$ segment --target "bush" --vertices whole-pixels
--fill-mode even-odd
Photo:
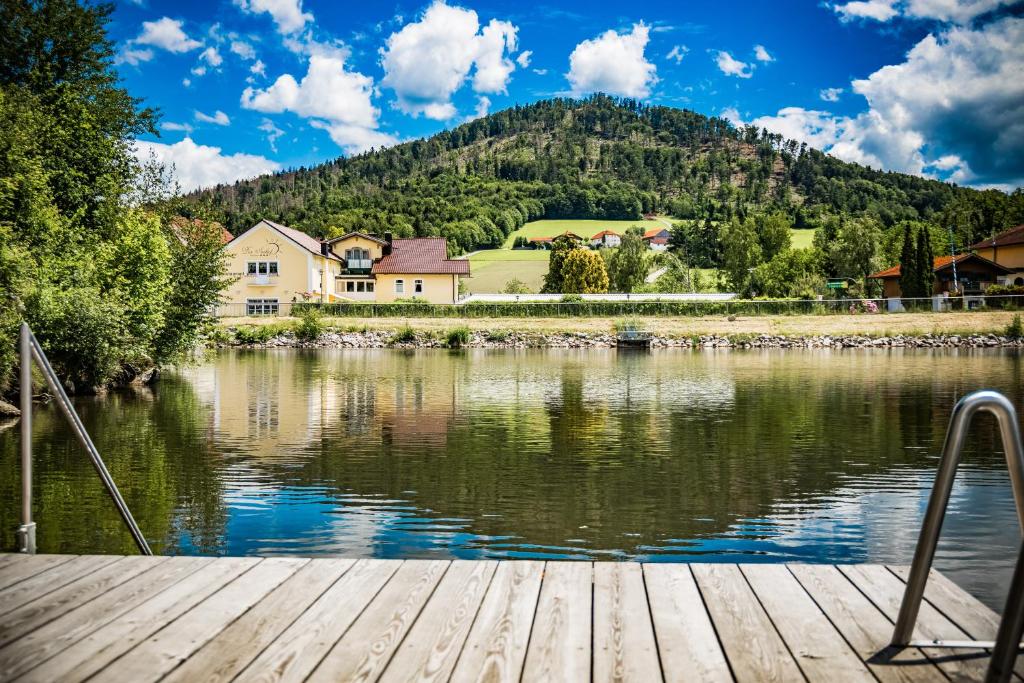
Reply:
[[[493,343],[504,343],[511,337],[510,332],[506,330],[491,330],[486,333],[486,340]]]
[[[582,296],[578,294],[566,294],[561,297],[561,303],[582,303],[584,300]]]
[[[408,343],[415,342],[417,337],[415,330],[407,324],[397,330],[391,340],[392,343]]]
[[[447,346],[451,348],[460,348],[469,344],[471,334],[470,329],[466,326],[461,326],[448,331],[445,338]]]
[[[296,312],[300,320],[296,328],[296,336],[303,341],[314,341],[322,334],[324,330],[319,309],[315,306],[303,306],[296,307]]]
[[[992,285],[985,290],[984,294],[987,296],[1024,296],[1024,286],[1008,285]]]
[[[1005,336],[1017,339],[1024,337],[1024,325],[1022,322],[1020,314],[1016,314],[1010,323],[1005,330]]]
[[[242,344],[260,344],[265,343],[284,332],[288,329],[287,325],[280,323],[273,323],[275,324],[248,326],[241,326],[235,329],[235,337],[236,341]]]

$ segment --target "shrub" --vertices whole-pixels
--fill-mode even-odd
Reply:
[[[566,294],[561,297],[561,303],[581,303],[584,301],[583,297],[579,294]]]
[[[417,337],[415,330],[407,324],[397,330],[396,331],[391,340],[392,343],[408,343],[415,342]]]
[[[641,324],[639,320],[635,318],[626,318],[617,320],[614,323],[614,331],[617,333],[640,330],[641,328]]]
[[[486,333],[486,338],[489,342],[498,343],[504,343],[511,337],[510,332],[506,330],[491,330]]]
[[[322,334],[324,330],[319,309],[314,306],[302,306],[297,308],[297,314],[300,320],[296,328],[296,335],[300,340],[307,341],[314,341]]]
[[[251,326],[241,326],[236,329],[235,334],[236,341],[242,344],[262,344],[284,332],[288,329],[286,325],[282,323],[274,323],[274,324]]]
[[[446,344],[451,348],[460,348],[468,344],[471,336],[471,332],[467,326],[461,326],[448,331],[445,338]]]
[[[1022,322],[1020,314],[1016,314],[1009,325],[1007,327],[1005,331],[1005,336],[1013,338],[1019,338],[1024,337],[1024,325]]]

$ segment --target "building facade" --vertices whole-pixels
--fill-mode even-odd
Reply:
[[[981,294],[990,286],[1001,281],[1012,272],[1007,268],[975,254],[961,254],[954,257],[946,256],[935,258],[933,264],[933,295],[948,293],[969,294]],[[903,297],[900,284],[901,266],[897,265],[888,269],[871,274],[867,278],[879,280],[883,283],[883,297],[896,299]]]
[[[433,303],[453,303],[458,299],[459,279],[470,275],[468,260],[448,259],[446,239],[440,237],[428,238],[396,239],[354,232],[326,241],[318,240],[300,231],[267,220],[263,220],[225,245],[224,249],[233,281],[225,293],[225,303],[237,305],[244,304],[245,315],[277,315],[282,304],[300,302],[391,302],[402,299],[415,299]]]
[[[1009,285],[1024,286],[1024,225],[1019,225],[995,236],[972,245],[971,249],[980,256],[1009,269],[1011,272],[1000,278],[999,284]]]

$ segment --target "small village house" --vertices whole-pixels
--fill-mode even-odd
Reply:
[[[460,277],[469,277],[469,260],[448,259],[446,238],[390,238],[354,232],[323,242],[302,232],[267,220],[261,221],[225,245],[229,274],[236,278],[225,293],[226,303],[245,303],[247,315],[277,314],[282,303],[309,301],[320,302],[392,302],[399,299],[421,299],[431,303],[454,303],[458,296]]]
[[[670,232],[666,227],[649,229],[645,232],[642,238],[651,250],[658,251],[667,251],[669,244]]]
[[[566,231],[558,235],[549,237],[536,237],[530,238],[529,242],[533,248],[550,249],[554,240],[565,237],[577,242],[581,243],[585,241],[583,237],[570,231]]]
[[[611,230],[604,230],[593,235],[590,239],[590,246],[593,248],[614,248],[620,246],[621,242],[621,235]]]
[[[943,256],[934,259],[933,267],[934,279],[932,295],[947,293],[968,294],[980,294],[991,285],[995,284],[1012,272],[1010,269],[973,253],[968,253],[955,256]],[[900,286],[901,268],[899,264],[890,268],[869,275],[868,279],[880,280],[883,285],[883,297],[889,299],[897,299],[902,297],[902,291]]]
[[[969,248],[979,255],[1012,271],[999,279],[999,284],[1009,285],[1024,286],[1024,225],[1019,225],[987,239],[980,241]]]

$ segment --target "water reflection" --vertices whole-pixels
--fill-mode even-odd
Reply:
[[[614,350],[474,351],[300,351],[223,352],[204,365],[185,369],[150,391],[79,400],[77,406],[142,527],[160,553],[329,555],[386,557],[515,557],[727,561],[908,562],[914,545],[950,408],[960,394],[983,386],[1000,389],[1021,403],[1020,355],[1004,351],[793,351],[618,354]],[[972,448],[957,484],[936,565],[997,607],[1019,538],[994,426],[986,421],[973,431]],[[132,545],[84,458],[51,408],[41,408],[35,424],[40,549],[59,552],[132,552]],[[10,549],[17,520],[17,429],[0,432],[3,545]]]

